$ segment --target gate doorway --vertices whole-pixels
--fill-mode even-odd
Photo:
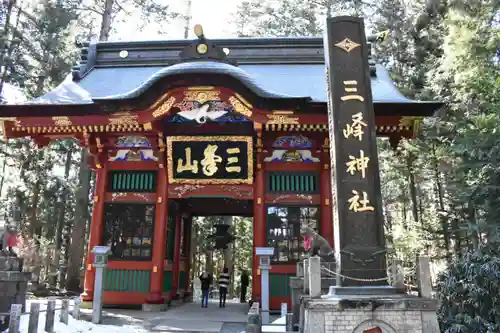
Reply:
[[[224,198],[191,198],[179,200],[182,211],[189,211],[193,217],[191,245],[191,277],[194,299],[200,292],[196,290],[198,278],[206,269],[214,278],[211,288],[211,297],[218,298],[218,276],[225,266],[229,269],[231,278],[228,290],[228,299],[240,300],[241,286],[241,277],[244,271],[248,274],[250,281],[245,294],[245,300],[249,300],[252,294],[251,284],[253,265],[253,200],[239,200]]]

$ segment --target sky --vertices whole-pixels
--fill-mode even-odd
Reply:
[[[191,11],[192,18],[190,24],[189,38],[194,38],[193,28],[195,24],[201,24],[205,35],[209,38],[217,38],[234,37],[235,28],[231,22],[233,21],[232,15],[236,12],[238,4],[244,0],[192,0]],[[110,40],[146,40],[169,39],[183,39],[185,22],[181,19],[168,23],[166,34],[158,34],[155,24],[151,24],[142,31],[137,30],[128,22],[122,23],[117,26],[117,32],[111,36]],[[185,14],[187,6],[187,0],[157,0],[158,3],[164,2],[169,4],[174,11]]]

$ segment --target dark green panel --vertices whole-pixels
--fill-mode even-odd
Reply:
[[[173,276],[172,272],[170,271],[166,271],[164,272],[163,287],[163,292],[168,292],[172,290]]]
[[[149,292],[150,280],[150,271],[144,270],[113,269],[107,269],[105,273],[104,284],[104,291],[125,292]]]
[[[289,278],[293,276],[293,274],[287,274],[269,273],[270,293],[270,297],[287,297],[291,296],[291,293],[289,285]]]
[[[319,174],[315,172],[277,172],[271,171],[266,174],[266,188],[268,193],[309,193],[313,194],[319,192],[318,180]]]
[[[148,193],[156,192],[157,175],[157,171],[122,171],[114,170],[109,172],[108,189],[109,192],[150,192]]]

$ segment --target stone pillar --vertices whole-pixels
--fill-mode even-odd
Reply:
[[[25,308],[26,292],[27,284],[31,277],[31,273],[22,272],[22,259],[15,257],[9,256],[6,251],[0,251],[0,313],[9,313],[11,309],[11,304],[21,304],[23,309]],[[0,320],[0,332],[2,332],[9,327],[9,316],[4,317],[5,321]]]
[[[308,273],[309,279],[308,283],[309,285],[309,294],[311,298],[317,298],[321,297],[321,272],[320,257],[310,257],[309,260],[309,275]]]
[[[391,272],[392,276],[391,278],[392,286],[396,288],[396,290],[400,293],[404,293],[405,291],[404,276],[402,269],[402,264],[401,260],[395,259],[392,264],[391,268]]]
[[[92,301],[94,292],[95,270],[92,266],[93,256],[91,252],[94,247],[100,245],[101,242],[104,224],[104,206],[107,187],[108,171],[108,163],[103,163],[102,168],[96,170],[96,179],[94,195],[94,200],[90,230],[90,234],[86,262],[85,272],[84,291],[81,296],[83,301],[90,302]]]
[[[172,271],[173,276],[172,279],[172,294],[170,298],[177,299],[177,295],[179,283],[180,261],[180,250],[181,232],[183,228],[183,218],[181,213],[176,215],[175,238],[174,256],[173,260]]]
[[[292,320],[294,327],[298,325],[300,316],[301,296],[305,294],[303,294],[303,289],[304,279],[300,277],[291,277],[289,280],[289,284],[291,291],[292,310],[293,318]]]
[[[432,284],[430,270],[430,264],[429,257],[424,257],[422,256],[417,258],[417,264],[418,262],[417,271],[417,276],[419,293],[419,297],[432,298]]]
[[[163,304],[165,301],[163,297],[163,290],[164,268],[166,244],[166,233],[168,216],[167,175],[166,169],[165,169],[162,164],[158,171],[157,196],[155,215],[155,219],[152,260],[153,267],[150,282],[150,293],[146,301],[147,304]],[[160,160],[164,160],[164,155],[160,156]]]
[[[329,119],[332,175],[336,177],[332,184],[332,196],[335,200],[334,210],[335,230],[335,248],[339,262],[340,274],[358,279],[341,279],[341,286],[347,287],[364,286],[387,286],[386,255],[380,184],[379,165],[377,153],[375,119],[371,88],[371,78],[364,24],[362,18],[341,16],[327,19],[325,41],[325,62],[327,69],[328,115]],[[358,167],[354,170],[347,170],[345,165],[354,159],[366,162],[366,166]],[[359,123],[359,133],[351,130],[357,127]],[[373,279],[369,283],[362,279]],[[366,291],[371,288],[361,288]]]
[[[303,264],[303,272],[304,276],[303,285],[303,293],[307,295],[309,295],[309,259],[304,259]]]
[[[256,154],[256,166],[254,188],[254,198],[253,203],[254,207],[253,230],[253,237],[254,241],[253,246],[253,256],[252,289],[252,299],[255,301],[257,297],[259,297],[261,293],[261,286],[260,279],[258,275],[259,267],[259,262],[254,250],[258,247],[266,247],[266,214],[264,202],[265,186],[265,177],[263,165],[262,146],[262,124],[255,124],[256,128],[255,129],[257,133]]]

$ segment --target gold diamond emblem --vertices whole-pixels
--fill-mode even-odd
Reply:
[[[349,53],[351,51],[356,48],[360,46],[360,44],[354,42],[348,38],[345,38],[345,39],[334,45],[340,48]]]

